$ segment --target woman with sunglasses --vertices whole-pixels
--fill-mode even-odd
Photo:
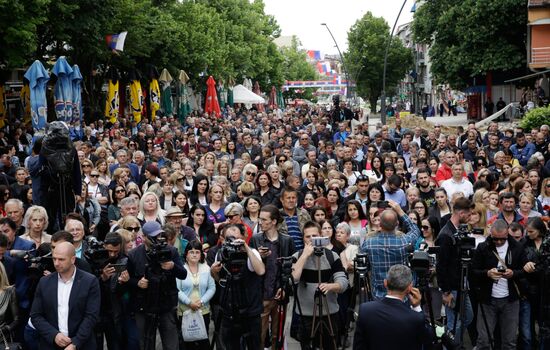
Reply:
[[[93,168],[93,164],[90,160],[86,159],[81,163],[81,169],[82,177],[86,183],[89,183],[89,175],[91,172]]]
[[[243,181],[248,181],[254,183],[255,183],[256,176],[258,172],[258,168],[253,164],[249,163],[243,167],[242,174]],[[246,154],[248,153],[244,153],[242,154]]]
[[[122,186],[116,186],[114,192],[113,200],[112,201],[108,208],[108,219],[111,225],[113,225],[121,218],[120,207],[120,201],[126,197],[126,189]]]
[[[130,232],[135,235],[135,246],[141,245],[144,241],[143,233],[141,230],[141,224],[135,216],[128,215],[121,218],[118,222],[119,227]]]
[[[422,236],[416,241],[415,246],[415,250],[420,248],[421,244],[425,243],[429,247],[435,247],[435,241],[439,233],[440,229],[439,221],[433,217],[428,217],[421,220],[420,229],[421,227]]]

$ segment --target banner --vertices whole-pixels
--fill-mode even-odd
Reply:
[[[149,90],[150,103],[151,117],[151,121],[154,121],[156,117],[156,113],[160,108],[160,89],[159,84],[157,79],[153,79],[150,83]]]
[[[118,80],[114,82],[110,79],[108,82],[108,89],[105,110],[105,117],[108,118],[111,123],[115,123],[118,119],[119,107],[119,84]]]
[[[130,84],[130,99],[131,111],[133,116],[133,120],[137,123],[141,122],[142,113],[143,109],[143,96],[140,82],[137,80],[133,80]]]

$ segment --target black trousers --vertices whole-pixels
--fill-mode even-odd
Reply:
[[[249,317],[239,317],[239,319],[226,317],[222,318],[220,329],[220,337],[225,346],[225,350],[241,350],[241,338],[245,344],[248,350],[254,350],[261,349],[264,347],[260,340],[261,336],[261,315]]]
[[[300,338],[301,348],[303,350],[307,350],[317,348],[324,350],[337,350],[337,342],[339,335],[339,315],[336,313],[328,316],[324,316],[321,320],[318,316],[315,321],[315,325],[313,325],[313,317],[309,316],[301,316]],[[314,326],[317,327],[313,339],[311,337],[311,333]],[[332,325],[332,330],[333,336],[330,335],[329,324]]]

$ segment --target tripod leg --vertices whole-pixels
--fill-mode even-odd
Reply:
[[[325,326],[326,329],[327,327],[329,339],[331,340],[333,347],[334,350],[338,349],[337,348],[336,337],[332,323],[331,316],[329,312],[328,303],[327,298],[326,300],[326,295],[322,294],[321,298],[323,305],[326,309],[326,315],[327,323]],[[322,343],[323,345],[322,340],[323,329],[321,329],[321,345]],[[322,318],[321,321],[324,325],[325,322]]]

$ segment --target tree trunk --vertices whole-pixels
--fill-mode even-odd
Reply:
[[[376,113],[377,111],[377,104],[378,96],[371,96],[369,99],[371,113]]]

